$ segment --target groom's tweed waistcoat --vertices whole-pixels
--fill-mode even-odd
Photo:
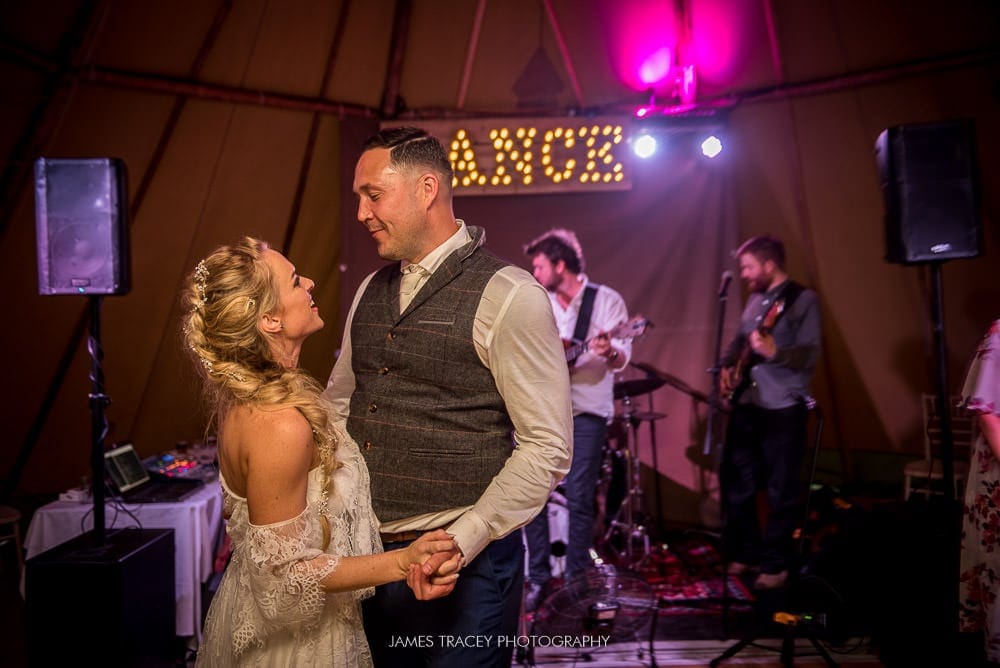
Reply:
[[[485,286],[497,271],[509,265],[481,248],[483,230],[470,227],[474,240],[450,255],[431,276],[401,315],[399,311],[400,268],[396,262],[376,272],[356,307],[351,330],[352,360],[356,386],[351,399],[348,431],[361,447],[371,474],[372,500],[375,512],[383,522],[475,503],[512,453],[512,425],[489,369],[480,362],[472,338],[473,322]]]

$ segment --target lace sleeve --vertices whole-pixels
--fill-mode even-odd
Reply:
[[[307,507],[299,516],[283,522],[262,526],[248,525],[245,540],[245,552],[240,560],[244,583],[251,593],[251,600],[242,612],[234,637],[237,655],[250,643],[258,644],[278,630],[293,629],[297,632],[305,631],[317,623],[326,601],[327,594],[319,584],[322,579],[337,568],[340,558],[323,552],[320,548],[322,541],[322,531],[318,516],[311,507]]]

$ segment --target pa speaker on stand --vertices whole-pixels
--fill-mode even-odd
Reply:
[[[971,121],[945,122],[897,126],[886,129],[879,135],[875,144],[876,159],[885,208],[886,261],[905,264],[977,257],[981,252],[982,231],[978,208],[977,181],[973,125]]]
[[[40,158],[35,161],[35,192],[39,293],[43,295],[87,295],[89,302],[89,335],[87,346],[91,359],[89,404],[91,416],[91,468],[94,511],[94,533],[97,544],[103,544],[105,531],[104,512],[104,439],[109,428],[104,412],[111,399],[104,394],[103,359],[100,331],[100,306],[104,295],[124,295],[130,291],[130,268],[127,239],[126,174],[124,162],[114,158]],[[14,466],[22,466],[28,451],[23,448]]]
[[[876,160],[885,201],[886,241],[886,258],[889,262],[928,265],[931,289],[931,323],[935,354],[935,379],[936,399],[941,431],[940,456],[945,508],[942,530],[945,544],[955,546],[947,555],[947,563],[940,571],[946,609],[942,611],[942,619],[958,620],[958,578],[951,575],[959,571],[959,558],[961,501],[956,498],[954,480],[954,443],[951,422],[951,411],[947,409],[951,390],[947,372],[942,266],[946,260],[978,257],[981,253],[982,235],[979,211],[974,129],[972,121],[956,120],[945,122],[899,126],[887,129],[880,134],[875,144]],[[945,646],[957,644],[957,624],[953,621],[946,630]]]
[[[43,295],[123,295],[130,291],[130,272],[125,205],[125,165],[119,158],[85,158],[81,159],[39,158],[35,163],[36,220],[39,293]]]

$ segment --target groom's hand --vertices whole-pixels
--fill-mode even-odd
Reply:
[[[459,575],[458,571],[443,577],[427,576],[420,566],[413,564],[409,569],[406,580],[407,584],[413,592],[416,600],[428,600],[442,597],[451,593],[456,585]]]
[[[422,573],[432,579],[437,578],[442,578],[457,574],[461,567],[462,553],[456,546],[454,549],[435,552],[422,564],[421,569]]]

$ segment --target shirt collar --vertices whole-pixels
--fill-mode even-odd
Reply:
[[[429,274],[433,274],[437,269],[451,253],[469,243],[472,238],[464,221],[460,219],[456,219],[457,231],[444,242],[425,256],[418,264]],[[400,266],[401,271],[411,263],[403,261]]]
[[[765,291],[764,295],[765,297],[774,298],[783,291],[789,282],[791,278],[786,278],[783,282],[771,289]]]
[[[578,304],[582,301],[585,290],[589,283],[589,279],[587,275],[582,273],[577,276],[580,288],[569,304]]]

